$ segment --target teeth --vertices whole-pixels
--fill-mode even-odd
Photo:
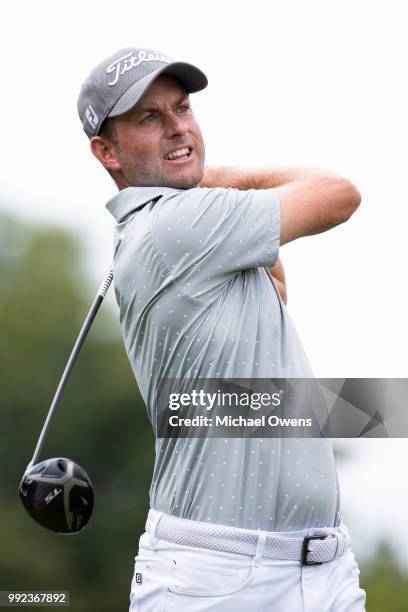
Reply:
[[[172,152],[166,155],[167,160],[168,159],[171,159],[181,157],[185,155],[188,155],[189,151],[189,149],[187,146],[186,148],[180,149]]]

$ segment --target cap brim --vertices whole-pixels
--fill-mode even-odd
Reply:
[[[115,117],[126,112],[136,105],[153,81],[160,75],[166,74],[172,76],[180,81],[188,93],[193,93],[202,90],[207,86],[208,82],[207,78],[203,72],[191,64],[180,62],[173,62],[159,69],[154,72],[147,75],[129,87],[122,95],[108,114],[107,117]]]

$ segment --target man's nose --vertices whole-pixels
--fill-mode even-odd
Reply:
[[[172,113],[166,116],[165,125],[165,134],[167,138],[172,138],[176,136],[181,136],[185,135],[188,131],[188,125],[186,119],[183,117],[174,113]]]

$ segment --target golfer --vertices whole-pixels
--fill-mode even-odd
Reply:
[[[360,203],[360,194],[350,181],[321,169],[289,168],[256,171],[205,167],[205,148],[200,128],[191,108],[190,94],[206,88],[208,78],[192,64],[174,61],[161,52],[142,48],[124,48],[98,64],[83,84],[78,101],[78,112],[93,154],[114,179],[119,191],[106,205],[116,220],[114,252],[114,284],[126,350],[156,434],[158,388],[165,379],[313,378],[313,373],[287,309],[284,271],[279,258],[279,247],[293,240],[326,231],[348,220]],[[365,609],[365,593],[359,586],[359,571],[340,511],[338,483],[332,445],[330,439],[157,437],[155,464],[145,533],[140,538],[130,596],[130,609],[144,611],[190,611],[359,612]],[[236,143],[241,146],[241,131],[251,130],[251,114],[261,105],[254,83],[253,103],[237,128]],[[229,113],[220,100],[219,113]]]

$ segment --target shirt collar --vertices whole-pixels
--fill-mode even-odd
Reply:
[[[107,202],[105,206],[108,210],[115,218],[118,223],[119,223],[130,213],[140,209],[155,198],[165,195],[171,192],[180,191],[173,188],[167,187],[129,187],[122,190]]]

